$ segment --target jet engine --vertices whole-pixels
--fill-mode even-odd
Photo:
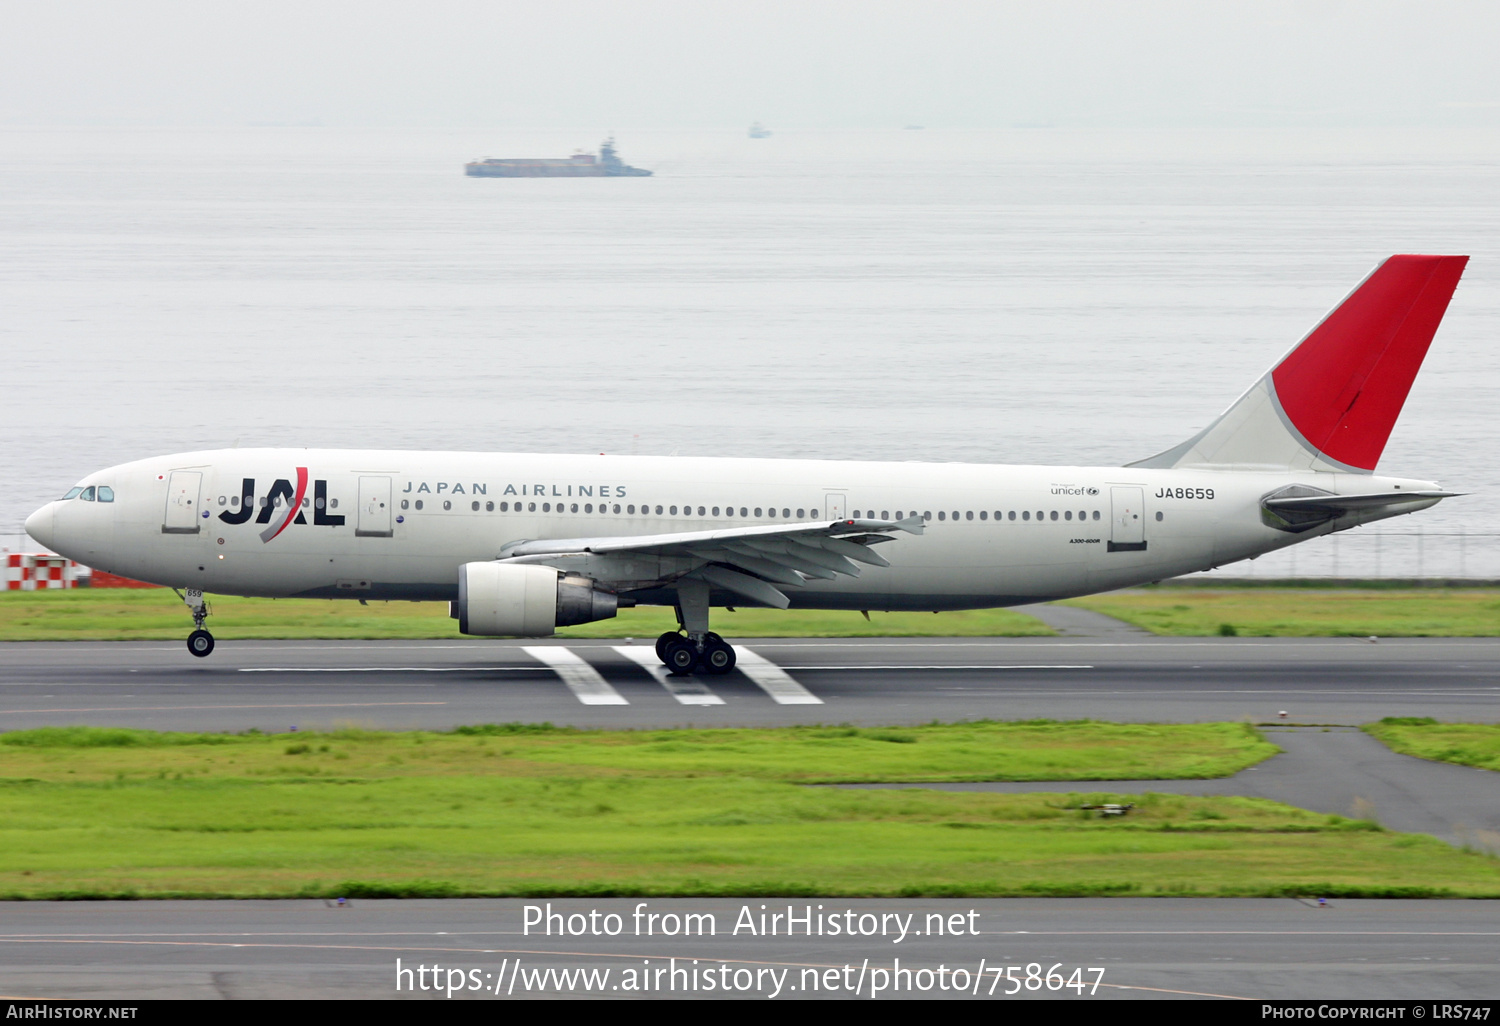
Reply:
[[[618,596],[599,588],[592,578],[566,574],[548,566],[473,561],[459,567],[459,599],[450,605],[450,615],[458,620],[461,633],[473,635],[538,637],[552,635],[556,627],[587,623],[617,616]]]

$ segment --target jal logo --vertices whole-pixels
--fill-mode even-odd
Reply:
[[[296,485],[287,479],[277,479],[267,494],[261,498],[257,512],[255,478],[243,478],[239,508],[221,512],[218,519],[231,525],[248,523],[253,515],[257,524],[268,525],[259,535],[263,543],[269,543],[292,524],[305,525],[307,521],[303,509],[307,503],[308,469],[299,466],[296,470]],[[336,527],[345,525],[345,516],[328,514],[327,480],[313,480],[313,498],[311,503],[314,525]]]

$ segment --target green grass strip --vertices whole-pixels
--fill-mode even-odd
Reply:
[[[1317,636],[1388,637],[1500,637],[1500,591],[1492,588],[1424,588],[1400,590],[1287,588],[1283,589],[1180,587],[1123,591],[1070,600],[1065,603],[1093,610],[1137,625],[1162,636],[1244,636],[1313,637]]]
[[[456,620],[449,618],[447,602],[372,602],[364,606],[353,600],[266,599],[210,596],[213,614],[208,625],[219,639],[460,639]],[[86,589],[66,591],[0,592],[0,641],[129,640],[180,640],[191,630],[191,615],[172,592],[165,589]],[[776,637],[1049,636],[1055,633],[1035,618],[1004,609],[933,613],[884,613],[872,610],[868,621],[854,611],[741,609],[714,611],[714,630],[731,638]],[[658,607],[623,609],[617,618],[559,630],[558,636],[576,638],[653,638],[677,626],[672,610]]]
[[[922,727],[610,732],[517,725],[471,727],[445,734],[348,730],[317,734],[172,734],[81,726],[0,734],[0,898],[551,895],[804,895],[855,896],[1109,894],[1500,896],[1500,863],[1428,838],[1388,833],[1372,823],[1318,814],[1258,799],[1149,795],[1124,819],[1097,819],[1080,806],[1117,797],[1107,785],[1081,781],[1078,794],[996,794],[915,790],[874,791],[804,786],[812,780],[997,778],[1066,772],[1095,777],[1196,775],[1248,766],[1274,749],[1244,724],[1137,725],[1033,722],[932,725]]]
[[[1430,760],[1447,762],[1500,772],[1500,725],[1488,724],[1440,723],[1430,718],[1402,717],[1388,717],[1377,723],[1365,725],[1363,729],[1396,752]]]

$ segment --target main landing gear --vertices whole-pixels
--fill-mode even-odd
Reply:
[[[737,663],[734,649],[718,635],[708,630],[709,587],[706,581],[684,578],[677,584],[678,602],[677,611],[682,630],[665,632],[656,640],[656,653],[672,675],[683,676],[698,673],[721,675],[731,672]]]
[[[656,640],[656,653],[673,675],[688,675],[699,672],[717,675],[727,674],[735,668],[736,656],[732,646],[715,633],[705,632],[697,638],[677,632],[666,632]]]
[[[215,643],[212,634],[203,627],[209,612],[201,590],[197,589],[187,589],[185,594],[178,593],[192,613],[195,629],[189,636],[186,643],[190,653],[197,657],[206,657],[212,653]]]

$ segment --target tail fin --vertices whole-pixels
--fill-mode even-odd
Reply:
[[[1394,255],[1382,263],[1313,329],[1301,342],[1211,425],[1186,442],[1129,466],[1159,468],[1191,466],[1268,466],[1369,473],[1374,470],[1418,370],[1467,263],[1467,256]]]

